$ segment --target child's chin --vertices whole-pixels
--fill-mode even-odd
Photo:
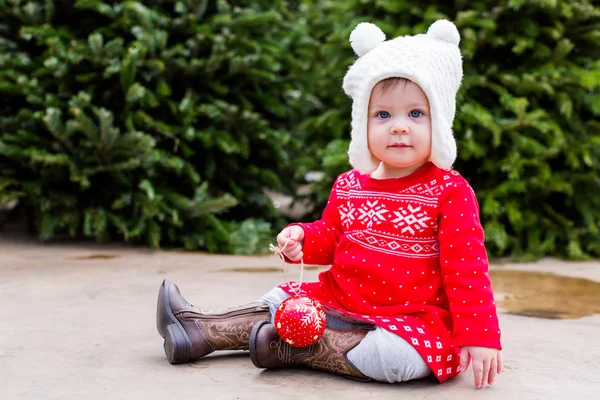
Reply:
[[[395,160],[397,161],[392,161],[386,164],[390,167],[398,169],[406,169],[418,167],[422,166],[424,163],[423,161],[415,160],[401,160],[403,161]]]

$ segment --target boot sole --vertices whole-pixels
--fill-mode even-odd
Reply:
[[[253,328],[250,336],[249,345],[249,351],[251,360],[255,367],[260,368],[265,368],[259,361],[257,357],[256,348],[257,340],[256,340],[258,333],[262,327],[266,324],[270,324],[270,321],[261,321],[256,323]]]
[[[157,329],[159,333],[164,339],[164,350],[168,361],[172,364],[185,363],[189,361],[191,356],[191,342],[181,323],[176,318],[171,310],[169,297],[171,282],[165,279],[160,287],[157,305]]]

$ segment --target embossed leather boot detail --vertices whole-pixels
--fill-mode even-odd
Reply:
[[[185,300],[176,285],[164,279],[159,291],[157,306],[157,328],[159,333],[164,339],[164,348],[167,359],[171,364],[182,363],[196,360],[217,350],[248,350],[250,336],[252,329],[257,322],[270,320],[270,314],[268,306],[257,302],[212,313],[203,312]]]
[[[363,381],[371,380],[357,369],[346,357],[346,353],[358,345],[367,334],[368,330],[336,330],[327,328],[321,339],[313,345],[303,348],[293,347],[286,343],[278,336],[274,325],[267,321],[256,323],[253,329],[250,340],[250,356],[254,365],[259,368],[279,368],[304,366],[317,370],[324,371]]]

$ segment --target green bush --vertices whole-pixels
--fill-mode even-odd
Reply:
[[[465,76],[459,96],[455,129],[459,150],[456,168],[471,182],[479,197],[489,253],[495,257],[509,256],[519,259],[533,259],[548,255],[577,259],[600,256],[600,120],[600,8],[588,0],[515,0],[500,2],[484,0],[448,2],[444,1],[412,2],[393,0],[366,5],[361,0],[348,0],[341,9],[338,1],[319,2],[323,8],[318,11],[330,16],[326,20],[312,19],[316,39],[324,42],[316,70],[322,77],[314,79],[324,107],[304,122],[302,128],[309,142],[314,144],[304,162],[305,170],[315,169],[325,171],[325,179],[312,185],[314,192],[306,198],[316,206],[307,219],[319,215],[336,175],[349,168],[345,152],[348,147],[350,103],[340,88],[345,70],[355,58],[348,43],[349,33],[359,21],[369,21],[378,24],[389,37],[425,32],[428,26],[439,17],[454,20],[461,33]]]
[[[251,253],[266,248],[265,242],[283,222],[263,188],[292,193],[290,154],[300,142],[291,139],[310,98],[296,72],[309,70],[314,45],[302,24],[295,22],[295,10],[282,0],[226,1],[172,0],[104,2],[98,0],[54,1],[0,0],[0,205],[18,198],[20,211],[29,216],[41,239],[50,239],[59,234],[147,243],[150,247],[175,246],[219,252]]]
[[[600,204],[599,155],[600,127],[600,10],[591,0],[427,1],[300,0],[296,1],[170,0],[104,2],[98,1],[0,0],[0,205],[18,198],[20,210],[31,218],[40,237],[46,240],[60,233],[99,239],[113,238],[159,246],[175,246],[219,252],[255,253],[285,223],[263,189],[293,193],[308,171],[325,171],[325,179],[313,184],[313,192],[306,199],[315,208],[305,219],[319,215],[335,177],[349,168],[346,155],[349,134],[350,102],[341,89],[343,75],[355,58],[348,42],[349,32],[361,21],[376,22],[389,37],[424,32],[435,19],[454,19],[461,33],[465,73],[454,130],[460,150],[456,166],[473,185],[480,201],[490,256],[529,259],[550,255],[576,259],[600,255]]]

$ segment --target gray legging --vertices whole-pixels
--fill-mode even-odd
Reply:
[[[364,339],[354,348],[347,353],[347,358],[361,373],[375,380],[392,383],[424,378],[431,374],[431,370],[417,351],[412,346],[399,336],[377,326],[376,329],[368,332]],[[269,305],[272,317],[274,319],[275,312],[280,303],[291,295],[276,287],[262,297],[261,302]],[[328,328],[346,330],[357,329],[359,325],[328,315],[326,324]]]

